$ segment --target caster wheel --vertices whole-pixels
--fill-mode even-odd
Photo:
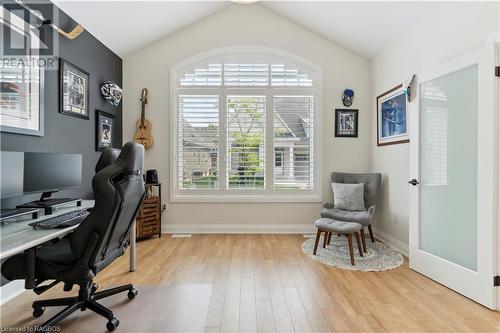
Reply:
[[[127,295],[129,299],[133,299],[137,296],[138,292],[138,290],[134,288],[130,290],[129,290]]]
[[[43,307],[35,307],[33,310],[33,316],[37,318],[43,315],[45,308]]]
[[[80,309],[81,311],[85,311],[87,308],[84,306],[83,305]]]
[[[97,284],[93,284],[91,288],[91,294],[92,294],[96,292],[99,286]]]
[[[116,326],[117,328],[119,324],[119,320],[115,317],[114,316],[111,320],[110,319],[106,325],[106,326],[109,331],[112,331],[116,329]]]

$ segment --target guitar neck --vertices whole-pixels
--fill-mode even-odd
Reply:
[[[144,125],[145,113],[145,103],[143,102],[142,101],[141,117],[141,127],[145,126]]]

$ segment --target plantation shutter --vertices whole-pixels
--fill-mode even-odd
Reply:
[[[265,158],[266,154],[265,147],[265,123],[266,101],[265,96],[227,96],[226,120],[227,134],[227,161],[228,189],[265,189]]]
[[[271,64],[271,86],[279,86],[290,87],[295,86],[304,87],[308,87],[312,86],[312,80],[305,74],[300,74],[298,70],[293,68],[289,68],[282,64]]]
[[[224,64],[224,86],[268,86],[268,64]]]
[[[178,99],[178,117],[177,158],[178,165],[177,169],[178,185],[178,189],[215,189],[219,188],[218,170],[219,160],[219,96],[215,95],[202,96],[192,95],[180,95]]]
[[[194,73],[186,73],[180,80],[180,86],[220,86],[222,83],[222,64],[210,64],[205,68],[199,68],[194,70]]]
[[[314,151],[313,147],[314,137],[313,100],[313,96],[274,96],[273,120],[274,178],[274,189],[313,189],[314,185],[314,177],[313,173],[314,167]]]

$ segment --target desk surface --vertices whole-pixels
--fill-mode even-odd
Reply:
[[[25,250],[42,244],[52,239],[62,237],[77,227],[75,226],[59,229],[36,230],[27,224],[43,220],[79,209],[94,207],[94,200],[82,200],[82,206],[70,205],[58,208],[50,215],[39,215],[39,219],[15,219],[3,221],[0,227],[0,259],[2,259],[24,251]]]

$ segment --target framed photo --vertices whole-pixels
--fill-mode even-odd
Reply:
[[[358,137],[358,110],[352,109],[335,109],[335,137]]]
[[[409,142],[408,110],[407,101],[402,85],[399,85],[377,97],[377,145],[380,146],[396,144]]]
[[[5,38],[3,45],[5,53],[5,58],[0,64],[0,131],[20,134],[40,136],[44,136],[44,68],[40,66],[31,66],[30,64],[37,63],[40,57],[39,38],[35,33],[36,29],[15,15],[11,15],[10,21],[0,19],[0,35]],[[19,49],[19,44],[25,46]]]
[[[60,113],[61,113],[80,118],[89,119],[89,109],[88,105],[89,91],[89,74],[81,69],[60,58]]]
[[[115,137],[114,120],[115,116],[100,110],[96,110],[96,151],[101,151],[107,148],[114,147],[115,140],[114,137]]]

